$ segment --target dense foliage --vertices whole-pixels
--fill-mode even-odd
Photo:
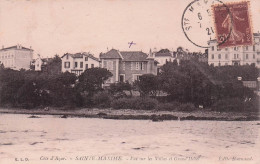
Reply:
[[[105,90],[102,86],[106,80],[112,76],[111,72],[102,68],[94,68],[88,69],[79,76],[68,72],[62,73],[58,71],[44,71],[40,72],[20,70],[20,71],[0,67],[0,106],[6,106],[30,108],[41,106],[76,107],[94,107],[104,108],[111,107],[117,109],[145,109],[149,110],[153,109],[175,111],[191,111],[196,110],[199,106],[207,107],[219,111],[258,111],[258,98],[251,89],[243,86],[242,82],[236,78],[239,77],[246,81],[255,81],[259,75],[259,69],[252,65],[240,66],[228,66],[214,67],[204,63],[200,63],[195,60],[186,60],[179,63],[177,61],[169,62],[162,66],[160,72],[157,76],[150,74],[145,74],[132,84],[125,82],[116,83],[111,85],[109,89]],[[60,63],[59,58],[55,57],[47,67],[51,69],[56,67],[54,63]],[[140,92],[140,97],[133,97],[132,95],[136,90]]]
[[[230,98],[234,98],[251,99],[255,97],[253,91],[246,87],[244,87],[241,81],[238,81],[237,77],[242,77],[243,80],[256,80],[259,75],[259,70],[254,66],[228,66],[216,67],[210,66],[206,64],[191,60],[181,61],[179,66],[176,61],[166,63],[162,68],[161,72],[158,77],[160,84],[160,89],[164,91],[169,94],[169,100],[172,101],[186,102],[190,102],[198,106],[199,105],[210,106],[217,101],[224,99]]]
[[[87,70],[78,78],[75,74],[67,72],[58,74],[53,74],[46,72],[24,71],[25,70],[18,71],[10,69],[0,69],[0,104],[3,106],[12,106],[28,108],[32,108],[38,106],[66,106],[73,107],[86,105],[84,99],[84,93],[87,93],[87,96],[91,95],[93,96],[96,91],[102,90],[101,84],[112,75],[106,69],[98,68],[92,68]],[[99,74],[99,76],[94,76],[95,74]]]

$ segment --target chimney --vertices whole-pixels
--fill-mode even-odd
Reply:
[[[150,58],[153,58],[153,53],[150,47],[149,54]]]

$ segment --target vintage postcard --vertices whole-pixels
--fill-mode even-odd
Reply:
[[[260,86],[260,0],[96,0],[0,0],[0,164],[144,164],[256,164],[260,163],[260,118],[259,114]]]

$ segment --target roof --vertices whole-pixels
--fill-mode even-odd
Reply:
[[[15,49],[18,50],[23,50],[34,51],[32,49],[21,46],[19,49],[18,46],[13,46],[9,47],[0,49],[0,51],[5,50]]]
[[[147,59],[148,55],[141,51],[121,51],[113,49],[112,49],[106,53],[102,53],[100,54],[100,58],[105,59],[122,59],[122,61],[147,61]]]
[[[148,55],[140,51],[120,51],[121,54],[123,58],[123,61],[146,61],[148,56]]]
[[[171,58],[172,54],[169,52],[161,52],[163,53],[158,52],[156,54],[155,52],[155,57],[166,57],[170,56]]]
[[[79,58],[88,57],[93,59],[94,60],[99,61],[99,59],[95,57],[91,54],[89,53],[84,52],[82,53],[78,53],[72,54],[68,53],[64,54],[61,58],[62,58],[67,55],[71,56],[73,58]]]
[[[100,58],[112,59],[116,59],[121,58],[121,57],[118,50],[112,49],[106,53],[102,53],[100,54]]]
[[[42,61],[45,62],[46,62],[52,59],[53,58],[42,58]]]
[[[73,54],[68,54],[73,58],[83,58],[84,54],[82,53],[77,53]]]

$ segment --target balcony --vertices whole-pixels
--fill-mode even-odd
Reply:
[[[232,60],[231,58],[232,62],[242,61],[241,60],[240,58],[233,58]]]

